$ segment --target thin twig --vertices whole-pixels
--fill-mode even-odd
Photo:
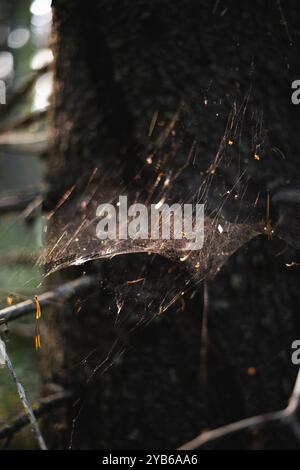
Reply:
[[[88,289],[93,286],[95,286],[99,283],[99,279],[95,276],[84,276],[75,280],[74,280],[61,285],[55,289],[44,293],[38,296],[39,302],[41,306],[45,306],[50,302],[57,299],[68,298],[75,294]],[[11,321],[33,312],[36,310],[36,303],[34,299],[30,299],[10,306],[0,310],[0,325],[5,324]]]
[[[73,397],[73,393],[70,391],[64,391],[53,394],[41,399],[37,404],[32,405],[35,417],[38,418],[44,415],[53,409],[58,407],[62,404],[69,400]],[[27,425],[29,424],[29,416],[25,413],[21,413],[16,417],[8,424],[1,428],[0,429],[0,439],[6,439],[10,440],[13,436]]]
[[[300,441],[300,426],[298,420],[297,413],[299,412],[300,402],[300,369],[299,369],[294,388],[287,407],[279,411],[258,415],[235,422],[210,431],[203,432],[192,440],[179,447],[178,450],[193,450],[201,448],[208,443],[212,443],[224,437],[226,437],[242,430],[251,429],[260,425],[265,425],[275,421],[285,422],[291,426],[296,436]]]
[[[41,433],[33,411],[30,403],[28,399],[24,388],[22,384],[19,380],[11,361],[7,353],[6,348],[4,350],[2,347],[2,356],[4,352],[6,366],[7,366],[14,381],[17,388],[18,393],[24,409],[32,428],[34,432],[40,448],[42,450],[47,450],[47,447]],[[0,337],[0,341],[3,343],[1,339]]]
[[[37,210],[42,210],[43,202],[44,202],[44,198],[42,195],[38,195],[34,200],[27,205],[20,215],[21,218],[26,222],[28,222],[33,219],[34,216],[37,212]]]
[[[4,213],[18,211],[22,210],[27,208],[29,204],[33,203],[37,197],[41,197],[45,194],[46,190],[45,184],[40,186],[26,191],[22,191],[18,193],[9,196],[1,197],[0,200],[0,213]]]

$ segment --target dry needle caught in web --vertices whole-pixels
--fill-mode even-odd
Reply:
[[[156,110],[153,114],[150,124],[149,129],[148,135],[150,138],[153,132],[157,121],[158,115],[158,111]]]
[[[36,297],[35,295],[34,300],[36,304],[36,319],[35,338],[35,349],[37,350],[41,348],[41,337],[40,332],[39,323],[41,316],[41,308],[40,303],[37,296]]]
[[[6,299],[7,303],[7,305],[11,306],[12,305],[14,300],[12,295],[8,295]]]
[[[270,240],[271,240],[274,234],[274,230],[270,216],[270,195],[271,194],[267,193],[266,210],[266,219],[265,224],[263,230],[266,235],[267,235],[269,241]]]

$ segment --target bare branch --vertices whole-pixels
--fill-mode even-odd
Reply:
[[[178,450],[194,450],[202,447],[208,443],[212,443],[224,437],[226,437],[240,431],[254,428],[261,425],[265,425],[274,421],[285,422],[291,426],[296,436],[300,439],[300,426],[297,417],[300,405],[300,369],[299,369],[295,384],[288,406],[284,409],[279,411],[258,415],[235,422],[207,432],[203,432],[195,438],[179,447]]]
[[[57,299],[66,299],[80,292],[95,286],[99,283],[99,279],[95,276],[84,276],[75,280],[74,280],[61,285],[57,288],[39,295],[39,302],[41,306],[45,306],[50,302]],[[24,301],[0,310],[0,325],[5,324],[11,321],[33,312],[36,310],[36,304],[33,298],[28,300]]]
[[[0,199],[0,213],[4,213],[23,210],[27,208],[29,204],[33,203],[38,197],[42,197],[45,194],[46,190],[45,184],[27,191],[22,191],[13,195],[2,197]]]
[[[27,205],[20,215],[20,217],[24,219],[25,222],[29,222],[33,218],[36,213],[38,209],[42,210],[42,206],[44,201],[44,199],[43,195],[38,195],[34,200]]]
[[[47,116],[47,110],[40,110],[27,115],[16,119],[0,128],[0,133],[3,134],[9,132],[13,130],[19,129],[32,124],[40,121],[45,117]]]
[[[63,391],[51,395],[41,399],[37,404],[33,404],[32,408],[34,412],[35,417],[38,418],[46,414],[53,409],[58,407],[73,397],[72,391]],[[10,440],[13,436],[27,425],[29,424],[29,416],[25,413],[20,413],[17,417],[13,419],[11,423],[6,425],[0,429],[0,439],[6,439]]]
[[[8,355],[5,347],[3,342],[0,337],[2,345],[1,351],[2,357],[4,354],[5,363],[8,368],[17,388],[18,393],[24,409],[29,421],[37,439],[39,446],[41,450],[47,450],[47,447],[41,433],[33,411],[30,403],[28,399],[24,388],[22,384],[19,380],[11,361]]]

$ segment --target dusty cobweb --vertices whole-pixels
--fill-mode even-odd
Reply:
[[[189,106],[183,105],[167,120],[160,120],[156,110],[150,123],[151,133],[155,135],[142,157],[143,162],[135,175],[128,181],[124,181],[121,169],[94,168],[90,173],[83,191],[82,184],[76,183],[63,194],[56,207],[49,215],[45,233],[45,250],[39,261],[47,277],[57,271],[80,265],[83,271],[92,264],[101,271],[103,260],[105,278],[105,267],[121,256],[127,257],[129,267],[135,264],[135,279],[125,271],[122,276],[117,275],[118,285],[110,270],[104,284],[111,297],[110,314],[114,319],[117,337],[104,357],[98,355],[98,344],[80,362],[82,367],[88,367],[89,382],[98,373],[105,373],[127,350],[122,338],[125,329],[127,338],[176,304],[184,310],[184,297],[194,298],[200,284],[212,280],[231,256],[254,238],[265,233],[271,237],[273,232],[265,189],[256,184],[255,177],[268,144],[264,128],[262,111],[249,105],[250,90],[239,104],[234,102],[216,148],[208,152],[201,141],[201,124],[189,119]],[[187,239],[154,240],[150,238],[146,240],[98,240],[96,233],[97,218],[96,211],[100,203],[111,203],[117,206],[119,195],[127,195],[128,203],[159,204],[204,204],[205,220],[203,247],[199,250],[187,250]],[[74,418],[72,435],[84,403],[81,402],[78,415]],[[201,104],[205,108],[209,106],[210,100],[205,94]],[[166,261],[158,264],[157,271],[148,268],[160,259]],[[162,283],[153,282],[153,275],[159,278],[167,277]],[[172,270],[172,282],[168,283],[169,275]]]
[[[84,271],[92,262],[100,267],[105,258],[107,263],[120,256],[127,256],[127,265],[136,265],[134,280],[124,271],[124,279],[118,279],[119,285],[113,279],[104,281],[109,284],[114,306],[112,310],[116,326],[134,330],[144,325],[182,299],[186,295],[193,296],[201,281],[213,279],[231,255],[252,239],[262,233],[265,225],[265,200],[258,189],[250,184],[252,170],[263,156],[266,143],[262,113],[249,105],[250,90],[239,104],[234,102],[220,136],[219,145],[209,153],[201,144],[201,123],[190,119],[190,106],[181,104],[176,112],[168,119],[162,119],[156,110],[150,124],[151,140],[142,157],[142,163],[134,176],[125,182],[119,169],[94,168],[88,176],[86,185],[82,191],[82,184],[75,184],[63,194],[56,207],[49,215],[45,233],[45,250],[39,261],[45,270],[45,276],[49,276],[56,271],[74,266],[81,266]],[[98,240],[96,233],[97,218],[96,211],[100,203],[111,203],[117,207],[119,195],[127,195],[129,204],[137,202],[147,206],[178,203],[204,204],[205,222],[203,247],[199,250],[189,250],[184,235],[182,239],[152,239]],[[167,260],[165,271],[158,271],[157,278],[173,270],[176,282],[166,285],[168,278],[156,288],[149,291],[146,285],[152,286],[148,267],[157,261],[157,257]],[[214,115],[219,103],[205,94],[201,102],[204,111],[211,103]],[[135,308],[126,309],[132,302]],[[216,120],[216,126],[222,127]],[[115,355],[109,353],[110,359]],[[247,133],[243,132],[246,125]]]
[[[247,159],[259,159],[258,150],[262,152],[263,137],[257,134],[261,126],[261,122],[254,124],[255,136],[247,143],[242,142],[242,127],[247,107],[247,96],[238,109],[235,104],[228,118],[226,128],[216,152],[206,166],[207,157],[202,158],[202,151],[195,137],[188,148],[186,135],[191,132],[184,120],[186,112],[183,105],[168,123],[159,123],[163,128],[156,140],[145,153],[145,163],[132,180],[124,185],[113,172],[107,171],[99,178],[100,169],[94,168],[84,191],[76,192],[76,184],[67,190],[59,202],[56,209],[49,215],[46,230],[46,247],[39,263],[45,267],[46,275],[67,267],[82,265],[90,261],[135,253],[156,254],[187,265],[188,269],[198,281],[214,277],[228,258],[238,249],[262,231],[263,220],[258,209],[259,192],[248,197],[247,188],[248,184]],[[128,197],[128,204],[142,203],[150,208],[151,204],[158,207],[162,204],[203,204],[205,213],[205,229],[204,244],[201,250],[191,250],[187,248],[189,244],[183,233],[182,239],[165,240],[161,236],[157,239],[133,239],[99,240],[96,234],[96,226],[99,220],[96,216],[96,210],[99,204],[110,203],[117,207],[120,194]],[[147,183],[141,190],[137,189],[140,181]],[[246,211],[244,202],[247,197]],[[149,166],[152,172],[149,178]]]

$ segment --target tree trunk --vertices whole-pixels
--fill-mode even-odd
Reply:
[[[47,380],[73,390],[79,401],[47,419],[47,438],[53,448],[138,448],[149,449],[174,448],[201,432],[244,417],[285,407],[297,371],[291,362],[291,342],[300,335],[300,324],[297,306],[299,271],[285,267],[285,258],[276,256],[283,246],[281,240],[268,241],[263,235],[237,252],[213,281],[209,282],[208,364],[201,363],[202,285],[195,284],[192,296],[186,296],[146,326],[134,328],[142,311],[147,322],[147,306],[154,297],[160,300],[174,285],[179,291],[187,276],[185,269],[170,261],[145,255],[130,255],[63,271],[56,280],[68,279],[84,272],[101,272],[102,283],[99,290],[66,306],[63,311],[52,312],[47,321],[48,343],[44,360]],[[52,110],[54,142],[49,168],[50,193],[47,207],[53,209],[65,191],[76,184],[76,194],[83,192],[95,167],[123,183],[130,183],[145,159],[145,149],[149,147],[148,129],[153,113],[158,110],[160,120],[170,121],[182,102],[187,103],[188,125],[185,130],[184,153],[178,157],[183,163],[194,137],[200,149],[200,168],[208,168],[217,150],[234,102],[241,104],[251,88],[247,106],[264,111],[263,126],[259,114],[255,129],[247,117],[242,130],[251,153],[248,166],[250,194],[280,185],[279,177],[293,186],[299,179],[299,141],[296,137],[299,126],[299,110],[290,104],[290,86],[298,67],[299,26],[296,1],[281,3],[260,1],[235,3],[163,0],[159,2],[107,0],[92,2],[89,8],[81,1],[54,0],[53,50],[55,55],[54,92]],[[220,447],[296,447],[296,440],[273,427],[271,434],[268,430],[252,435],[237,435],[220,443]],[[127,319],[115,325],[119,287],[140,276],[141,266],[148,275],[143,288],[133,286],[122,314]],[[179,181],[176,188],[177,196],[197,187],[199,174],[193,167]],[[286,214],[284,230],[288,232],[296,223],[297,205],[291,215],[286,205],[278,203],[274,209],[279,215]],[[235,173],[225,168],[219,188],[234,181]],[[259,162],[253,158],[260,145],[265,148]],[[93,370],[108,356],[108,360],[94,375]],[[146,182],[137,180],[133,184],[140,190]],[[296,252],[289,248],[286,257],[296,256]],[[242,202],[242,209],[248,210],[247,199]],[[149,307],[148,320],[153,317],[153,309]],[[207,380],[203,381],[204,366],[207,370]]]

